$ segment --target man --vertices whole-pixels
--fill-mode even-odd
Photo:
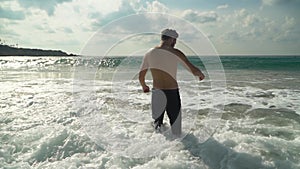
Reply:
[[[170,29],[166,29],[161,32],[161,44],[156,47],[151,49],[145,54],[139,75],[139,80],[142,87],[145,93],[150,91],[149,87],[145,84],[145,76],[149,68],[150,69],[153,81],[152,98],[152,117],[154,120],[153,124],[156,130],[160,130],[163,123],[164,113],[166,111],[170,121],[171,129],[173,134],[179,136],[181,135],[181,102],[179,93],[178,84],[176,79],[177,69],[178,63],[180,63],[190,71],[194,75],[199,77],[199,80],[203,80],[205,76],[198,68],[191,64],[185,55],[178,49],[174,48],[178,34],[175,30]]]

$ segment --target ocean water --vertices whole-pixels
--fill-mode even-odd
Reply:
[[[136,168],[176,168],[213,169],[300,169],[300,56],[222,56],[220,60],[216,57],[212,60],[208,57],[189,57],[190,61],[201,68],[206,75],[206,79],[200,82],[180,66],[178,74],[182,103],[183,127],[183,134],[179,139],[171,136],[167,127],[164,133],[156,133],[150,126],[151,119],[150,106],[151,95],[142,92],[137,79],[137,73],[142,57],[103,58],[75,57],[0,57],[0,111],[0,168]],[[151,87],[151,79],[147,76],[147,81]],[[165,118],[166,126],[169,121]]]

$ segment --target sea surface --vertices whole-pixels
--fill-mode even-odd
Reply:
[[[17,169],[42,168],[83,168],[108,168],[117,169],[121,168],[148,169],[162,168],[217,169],[300,169],[300,56],[242,56],[200,57],[193,56],[188,59],[204,71],[206,79],[200,82],[181,66],[177,78],[180,88],[182,104],[183,128],[183,135],[178,138],[172,136],[169,130],[167,117],[165,117],[165,131],[158,133],[151,128],[151,94],[142,92],[137,76],[142,57],[35,57],[0,57],[0,168]],[[147,82],[151,87],[151,77],[147,75]]]

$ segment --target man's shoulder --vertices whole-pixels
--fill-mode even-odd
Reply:
[[[146,55],[150,55],[159,53],[161,54],[165,52],[170,52],[180,57],[183,56],[185,56],[183,52],[180,50],[176,48],[171,49],[167,50],[160,47],[152,47],[154,48],[150,48],[146,53]]]
[[[158,51],[159,53],[162,49],[158,47],[152,47],[154,48],[150,48],[146,53],[146,55],[148,55],[157,54]]]
[[[182,54],[184,53],[180,50],[176,48],[174,48],[174,52],[181,54]]]
[[[149,50],[145,53],[150,53],[157,50],[159,48],[156,47],[155,47],[148,49]]]
[[[153,52],[154,48],[151,48],[146,51],[145,56],[151,54]]]
[[[173,51],[173,53],[177,55],[179,57],[184,57],[185,56],[183,52],[180,50],[176,48],[174,48]]]
[[[161,47],[155,46],[157,47],[150,48],[150,51],[157,51],[163,49]]]

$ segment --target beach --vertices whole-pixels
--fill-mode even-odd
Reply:
[[[295,169],[300,167],[300,56],[220,56],[220,62],[222,70],[211,70],[209,66],[217,63],[202,62],[206,57],[189,57],[190,61],[202,69],[207,78],[201,83],[187,71],[181,67],[177,75],[182,101],[183,127],[184,135],[179,139],[172,139],[168,132],[162,133],[156,133],[151,127],[151,94],[143,93],[136,76],[143,57],[111,57],[107,58],[95,57],[24,57],[0,57],[1,80],[0,99],[0,168],[139,168],[182,168],[209,169],[230,168],[242,169],[246,168]],[[220,79],[213,74],[219,74],[225,79]],[[147,83],[152,84],[148,76]],[[165,122],[168,123],[167,116]]]

